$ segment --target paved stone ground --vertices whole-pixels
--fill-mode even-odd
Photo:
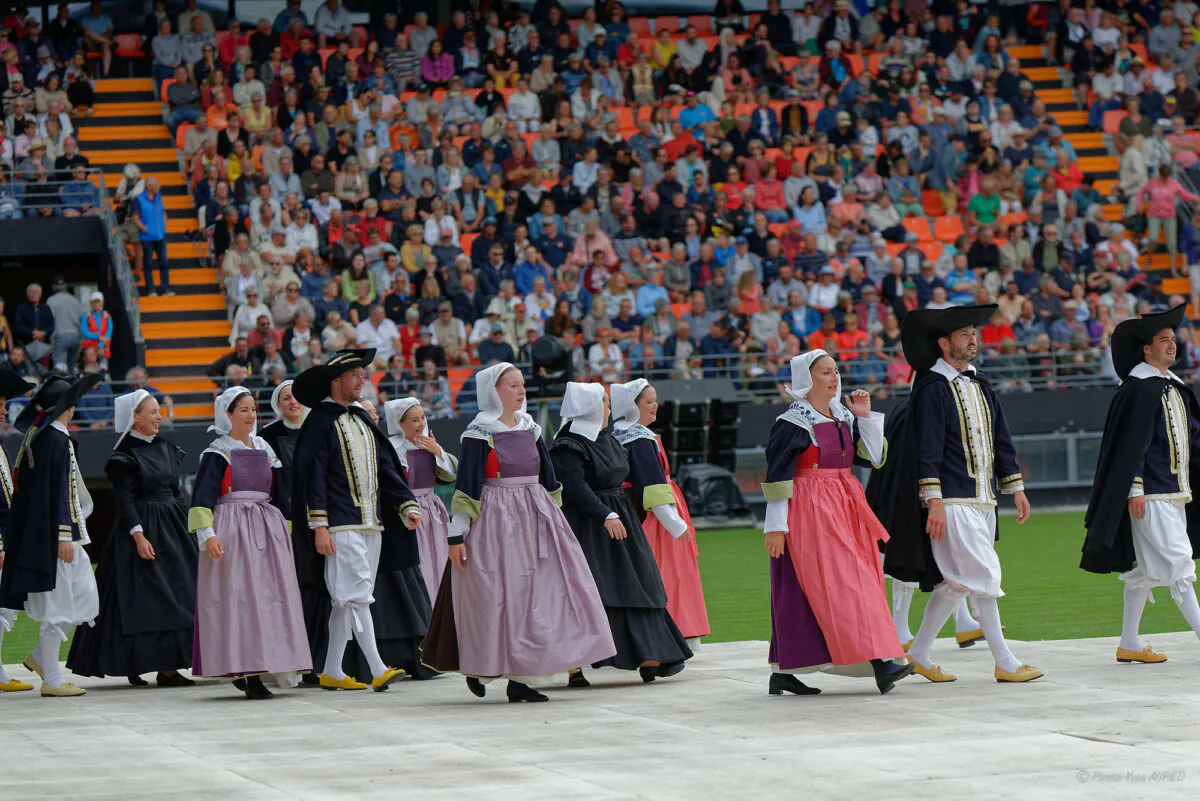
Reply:
[[[870,681],[817,675],[820,697],[768,697],[764,642],[706,645],[681,676],[644,687],[633,674],[591,670],[592,690],[549,689],[549,704],[509,706],[499,683],[484,701],[470,696],[459,677],[395,684],[386,694],[295,689],[267,702],[245,702],[226,682],[179,690],[129,687],[119,681],[81,680],[92,692],[80,699],[42,699],[34,692],[0,696],[0,797],[15,799],[309,799],[504,799],[574,801],[618,799],[742,799],[789,791],[803,799],[924,799],[1197,798],[1200,794],[1200,644],[1189,632],[1154,638],[1172,657],[1165,665],[1119,665],[1114,662],[1115,639],[1013,643],[1019,657],[1046,670],[1046,678],[1024,686],[996,684],[983,644],[960,652],[951,641],[939,642],[934,654],[960,681],[937,686],[915,676],[881,698]],[[24,668],[13,667],[14,677],[29,678]]]

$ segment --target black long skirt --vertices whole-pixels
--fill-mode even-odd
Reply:
[[[93,625],[78,626],[67,660],[67,667],[77,674],[90,677],[127,676],[184,669],[191,667],[198,559],[198,547],[195,537],[187,531],[186,512],[178,501],[139,501],[138,508],[145,535],[155,550],[154,560],[144,560],[138,555],[135,541],[128,530],[114,530],[109,537],[96,570],[100,612]]]
[[[428,593],[418,565],[401,570],[381,573],[377,576],[371,608],[377,643],[382,660],[388,666],[402,669],[411,677],[420,679],[432,676],[436,673],[421,664],[421,644],[429,628],[432,609]],[[343,663],[343,671],[361,681],[369,682],[372,677],[371,671],[353,637],[347,647]]]
[[[667,597],[656,562],[634,508],[623,490],[598,490],[595,495],[610,509],[617,514],[628,535],[624,540],[612,540],[601,521],[583,518],[567,505],[563,510],[585,554],[605,607],[617,652],[615,656],[593,664],[593,667],[611,666],[622,670],[635,670],[647,662],[671,663],[686,660],[693,655],[684,638],[666,608]]]

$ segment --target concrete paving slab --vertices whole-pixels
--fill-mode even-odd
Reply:
[[[820,799],[967,797],[1051,801],[1062,799],[1196,798],[1200,793],[1200,643],[1189,632],[1154,637],[1171,658],[1162,665],[1118,665],[1115,639],[1011,643],[1018,657],[1045,670],[1046,678],[1023,686],[997,684],[985,645],[960,650],[949,640],[938,642],[934,658],[960,680],[938,686],[914,676],[882,698],[871,681],[822,675],[805,678],[824,692],[818,697],[768,697],[765,642],[706,644],[681,676],[644,686],[634,674],[590,670],[591,690],[549,686],[550,704],[509,705],[498,682],[482,702],[469,694],[458,677],[398,682],[386,694],[293,689],[268,702],[248,703],[226,682],[207,681],[188,689],[131,688],[122,680],[77,679],[90,693],[78,699],[42,699],[35,692],[0,695],[0,791],[6,799],[219,799],[223,801],[371,801],[375,799],[573,801],[736,799],[785,790]],[[21,666],[10,667],[12,676],[37,683]]]

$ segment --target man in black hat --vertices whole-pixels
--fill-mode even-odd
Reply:
[[[978,352],[977,327],[989,319],[996,305],[910,311],[901,328],[905,358],[917,374],[905,413],[895,414],[889,440],[898,443],[896,458],[888,460],[887,470],[869,495],[890,535],[884,570],[895,579],[917,582],[932,593],[920,628],[907,653],[919,674],[937,683],[957,678],[932,663],[931,652],[936,635],[968,594],[973,598],[980,625],[996,663],[994,675],[999,682],[1025,682],[1042,676],[1040,670],[1021,663],[1008,648],[1002,632],[996,599],[1001,596],[1001,568],[995,549],[997,491],[1015,496],[1019,524],[1027,519],[1030,511],[1016,454],[998,397],[971,364]]]
[[[4,565],[4,543],[2,538],[4,527],[10,511],[13,491],[13,483],[8,461],[2,447],[0,450],[0,572]],[[7,399],[23,396],[34,387],[14,371],[7,368],[0,368],[0,424],[6,419]],[[32,690],[32,686],[8,676],[0,661],[0,693]],[[17,610],[0,608],[0,650],[2,650],[4,633],[15,625]]]
[[[386,666],[380,656],[370,609],[377,575],[417,565],[419,560],[415,537],[404,530],[417,528],[421,516],[414,496],[400,475],[394,449],[363,408],[357,405],[375,349],[340,350],[324,365],[314,366],[299,375],[293,385],[293,396],[310,411],[297,437],[292,500],[296,566],[301,587],[310,589],[324,584],[331,599],[328,640],[320,686],[327,689],[362,690],[368,686],[343,672],[343,655],[352,634],[370,668],[372,690],[381,691],[405,671]]]
[[[1193,586],[1196,576],[1194,559],[1200,552],[1200,506],[1193,502],[1193,488],[1200,479],[1196,469],[1200,445],[1200,405],[1193,391],[1169,370],[1177,356],[1176,328],[1182,323],[1186,308],[1184,303],[1168,311],[1121,322],[1110,337],[1114,367],[1122,382],[1110,404],[1085,525],[1087,530],[1080,567],[1094,573],[1117,572],[1124,583],[1124,615],[1121,640],[1115,656],[1119,662],[1166,662],[1166,655],[1142,644],[1137,633],[1142,613],[1153,587],[1166,587],[1193,631],[1200,637],[1200,606]]]
[[[93,621],[99,610],[98,592],[90,561],[83,547],[90,542],[86,521],[92,510],[92,500],[84,484],[67,426],[81,397],[100,381],[99,373],[73,380],[51,375],[14,422],[15,429],[28,431],[15,465],[15,487],[5,527],[6,568],[0,578],[0,608],[12,610],[24,609],[29,618],[39,622],[39,641],[33,653],[24,658],[25,666],[42,677],[41,696],[63,697],[83,695],[86,691],[64,680],[59,665],[59,649],[76,625]]]

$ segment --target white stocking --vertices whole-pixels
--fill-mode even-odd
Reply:
[[[1022,665],[1008,647],[1003,634],[996,599],[991,597],[976,597],[975,602],[981,628],[994,659],[996,666],[1005,671],[1012,672],[1018,669]]]
[[[974,631],[980,628],[979,624],[972,615],[968,604],[968,600],[965,596],[956,608],[954,613],[954,617],[956,633],[962,633]]]
[[[60,667],[59,658],[59,653],[62,640],[56,628],[43,622],[40,627],[39,642],[35,649],[35,658],[42,669],[44,683],[52,687],[60,687],[63,683],[63,678]]]
[[[956,605],[961,598],[961,594],[944,583],[934,590],[925,608],[923,619],[915,639],[909,650],[909,655],[917,662],[926,667],[931,666],[932,646],[938,634],[953,612]]]
[[[906,643],[913,639],[909,624],[909,616],[914,590],[914,585],[894,579],[892,579],[892,616],[897,636],[901,643]]]
[[[1140,652],[1143,648],[1139,635],[1139,627],[1145,605],[1149,595],[1148,589],[1143,585],[1131,582],[1125,582],[1123,595],[1124,601],[1122,634],[1119,647],[1131,651]]]
[[[1185,619],[1194,632],[1200,637],[1200,607],[1194,587],[1189,581],[1179,581],[1172,588],[1172,595]]]
[[[356,614],[361,626],[361,631],[356,629],[354,633],[354,637],[372,672],[372,677],[381,677],[387,669],[380,656],[375,636],[373,621],[368,607],[359,607]],[[361,680],[365,680],[365,677],[357,677]]]
[[[324,674],[335,680],[340,680],[347,677],[342,668],[344,653],[352,632],[352,619],[350,610],[343,606],[332,606],[329,622],[329,632]]]

